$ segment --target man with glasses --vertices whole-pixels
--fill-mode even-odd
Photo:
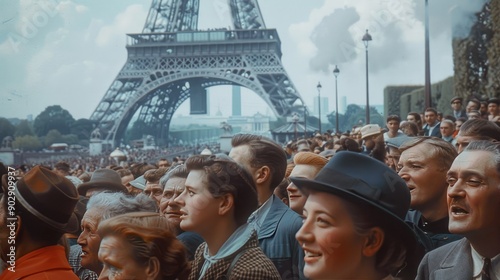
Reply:
[[[465,111],[462,107],[463,101],[463,99],[464,98],[455,96],[451,100],[451,107],[453,111],[453,115],[455,118],[456,119],[463,118],[467,118],[466,112]]]

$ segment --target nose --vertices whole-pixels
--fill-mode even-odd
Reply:
[[[81,246],[86,244],[86,233],[84,236],[84,231],[82,231],[82,232],[77,239],[77,244],[79,244]]]
[[[401,178],[407,182],[408,180],[409,182],[410,177],[408,173],[406,171],[405,167],[402,167],[398,172],[398,174]]]
[[[298,190],[298,188],[293,184],[295,183],[291,183],[287,186],[286,190],[289,192],[294,193],[292,192],[297,192]]]
[[[186,194],[186,188],[183,192],[176,197],[174,197],[171,201],[170,199],[169,205],[172,205],[181,206],[185,205],[184,198],[185,192]]]
[[[453,186],[449,186],[447,190],[447,194],[449,198],[455,198],[464,197],[465,195],[464,189],[463,186],[461,179],[458,179]]]
[[[295,236],[297,240],[301,245],[305,243],[310,242],[314,240],[314,237],[309,227],[311,226],[309,224],[306,218],[304,221],[304,222],[299,230],[296,234],[296,236]]]

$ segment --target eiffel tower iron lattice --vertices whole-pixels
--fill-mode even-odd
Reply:
[[[127,34],[127,60],[89,119],[96,121],[106,143],[115,146],[123,137],[129,123],[134,117],[155,129],[159,143],[166,142],[172,116],[181,104],[193,95],[206,95],[206,88],[221,85],[230,85],[246,87],[261,97],[278,116],[288,116],[295,112],[305,109],[304,103],[281,63],[281,43],[276,29],[266,28],[257,0],[227,0],[234,29],[223,28],[205,31],[197,30],[199,5],[199,0],[153,0],[142,34]]]

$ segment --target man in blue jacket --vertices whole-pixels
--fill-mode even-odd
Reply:
[[[283,149],[275,142],[262,136],[247,134],[238,134],[232,138],[232,148],[229,156],[247,168],[253,178],[257,188],[259,207],[250,217],[248,221],[256,227],[260,247],[266,255],[275,265],[283,279],[303,279],[303,252],[294,236],[300,228],[302,223],[300,216],[292,210],[273,194],[274,190],[284,178],[287,164],[286,155]]]

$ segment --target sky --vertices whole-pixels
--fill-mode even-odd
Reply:
[[[0,117],[25,119],[29,114],[35,117],[47,107],[57,104],[68,110],[75,119],[89,118],[126,61],[126,33],[141,33],[152,0],[122,0],[118,1],[86,0],[0,0]],[[335,79],[332,73],[335,65],[339,67],[338,85],[339,103],[342,96],[346,96],[347,103],[366,104],[366,66],[365,47],[361,39],[367,28],[373,39],[368,46],[369,58],[370,105],[383,104],[383,89],[389,85],[424,85],[424,0],[260,0],[259,3],[267,28],[277,28],[282,44],[282,62],[291,80],[308,106],[312,107],[314,97],[318,94],[316,86],[319,81],[322,85],[321,96],[328,96],[330,112],[335,106]],[[441,0],[429,1],[431,81],[437,82],[453,75],[452,38],[466,36],[471,23],[471,15],[481,7],[485,0]],[[226,0],[200,0],[199,29],[231,26],[231,21]],[[230,98],[230,87],[215,87],[210,89],[210,113],[221,111],[224,116],[231,115],[231,108],[224,106]],[[243,115],[271,112],[267,105],[251,91],[242,90]],[[175,113],[185,115],[189,113],[188,100]]]

